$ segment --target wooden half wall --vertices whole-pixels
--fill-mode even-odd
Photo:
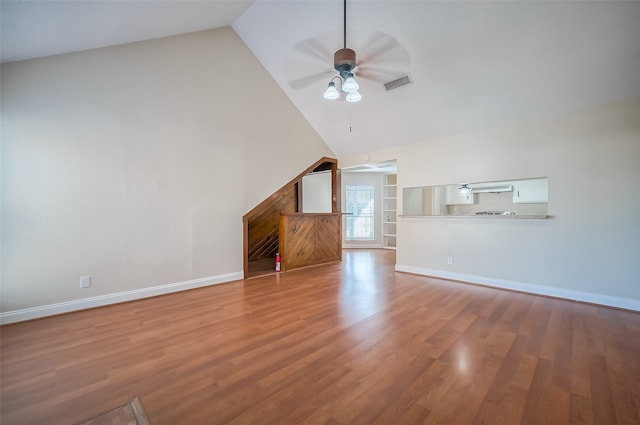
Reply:
[[[341,260],[342,256],[342,233],[341,213],[333,214],[284,214],[280,216],[280,251],[282,258],[282,270],[287,270]]]

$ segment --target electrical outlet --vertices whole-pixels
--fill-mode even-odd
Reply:
[[[89,275],[85,276],[81,276],[80,279],[80,288],[90,288],[91,286],[91,276]]]
[[[447,259],[447,264],[452,265],[453,263],[453,258],[452,256],[448,256]]]

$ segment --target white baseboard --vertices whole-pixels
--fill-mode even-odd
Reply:
[[[3,312],[0,313],[0,324],[6,324],[29,320],[81,310],[161,295],[218,284],[238,280],[242,280],[244,277],[243,272],[234,272],[215,276],[202,278],[150,287],[92,297],[11,311]]]
[[[383,248],[383,245],[379,244],[354,244],[348,245],[343,243],[342,249],[374,249]]]
[[[640,300],[623,298],[600,294],[547,286],[526,283],[451,272],[441,270],[396,264],[395,269],[397,271],[452,280],[492,287],[522,292],[596,304],[636,311],[640,311]]]

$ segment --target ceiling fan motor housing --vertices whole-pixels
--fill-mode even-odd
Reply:
[[[334,67],[344,78],[346,73],[352,72],[356,65],[356,53],[354,50],[347,48],[343,48],[338,50],[334,53]]]

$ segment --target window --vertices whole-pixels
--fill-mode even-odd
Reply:
[[[374,185],[346,185],[346,191],[345,195],[346,205],[346,211],[349,215],[346,216],[346,240],[374,240]]]

